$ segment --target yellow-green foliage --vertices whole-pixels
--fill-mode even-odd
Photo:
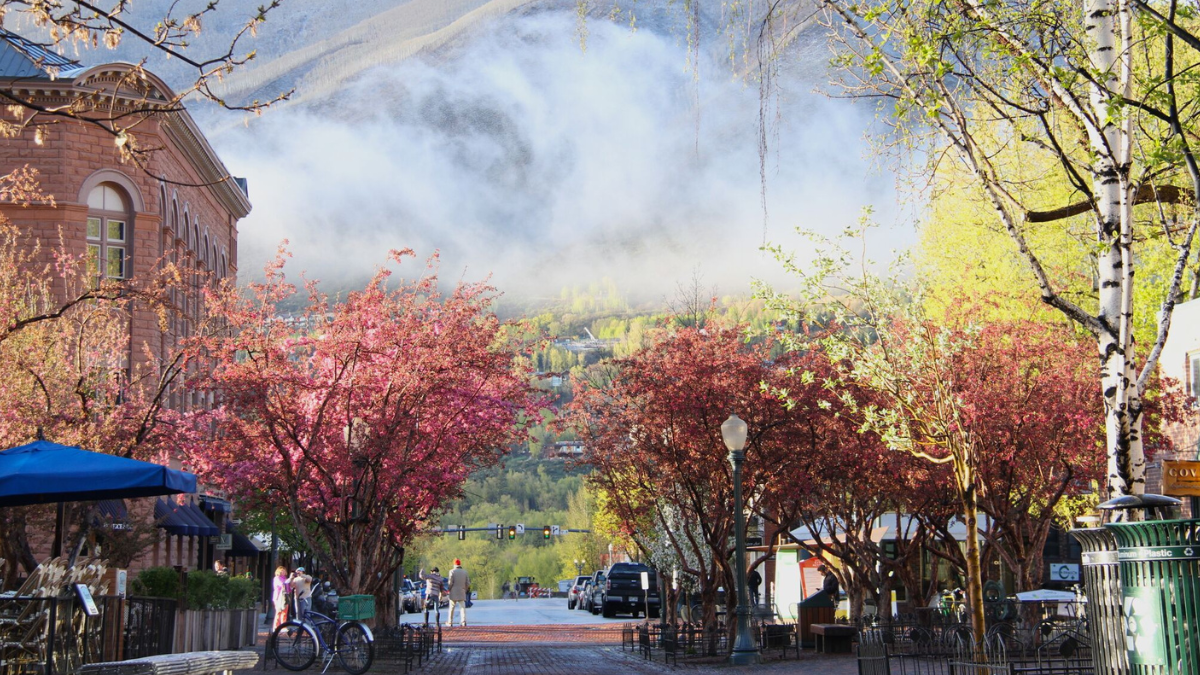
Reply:
[[[929,313],[939,316],[946,306],[965,297],[988,298],[990,309],[981,316],[997,319],[1027,317],[1032,306],[1045,321],[1065,321],[1060,313],[1039,303],[1040,294],[1029,266],[978,187],[960,168],[942,165],[935,190],[920,228],[920,239],[913,258],[917,270],[928,286]],[[1029,244],[1054,283],[1066,296],[1089,311],[1095,311],[1097,294],[1094,284],[1096,265],[1092,214],[1085,214],[1047,223],[1027,223],[1023,230]],[[1157,327],[1156,314],[1165,292],[1165,281],[1173,263],[1173,252],[1160,236],[1137,242],[1138,278],[1135,293],[1135,336],[1140,345],[1152,344]],[[1008,167],[1013,180],[1038,193],[1030,199],[1046,211],[1080,201],[1081,195],[1062,189],[1062,183],[1035,180],[1040,173],[1029,157]],[[1138,216],[1149,220],[1157,214],[1152,206],[1138,206]],[[1152,224],[1142,231],[1156,232]]]

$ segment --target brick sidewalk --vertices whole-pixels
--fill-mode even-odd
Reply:
[[[661,661],[644,661],[639,654],[624,651],[616,646],[561,645],[449,645],[412,673],[416,675],[651,675],[676,672],[736,675],[755,673],[767,673],[773,675],[858,675],[856,660],[850,655],[820,655],[804,652],[799,660],[777,661],[751,667],[733,668],[720,663],[690,661],[682,658],[678,666],[665,664]],[[398,664],[378,658],[368,675],[396,675],[403,671]],[[237,675],[289,675],[288,671],[271,664],[271,670],[263,671],[261,663],[254,671],[239,671]],[[311,674],[320,673],[320,661],[307,671]],[[330,673],[342,673],[336,663],[329,668]]]
[[[696,664],[681,660],[678,667],[658,661],[652,662],[643,660],[640,655],[623,652],[619,647],[539,645],[535,646],[448,646],[421,669],[414,672],[426,675],[619,675],[627,674],[650,675],[680,671],[692,673],[769,673],[779,675],[858,675],[856,660],[850,656],[824,656],[804,653],[800,660],[781,661],[750,667],[734,668],[721,664]]]

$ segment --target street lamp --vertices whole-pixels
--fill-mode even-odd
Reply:
[[[576,559],[575,558],[574,563],[577,569],[577,576],[582,575],[582,570],[587,561]]]
[[[745,523],[742,499],[742,467],[747,436],[747,424],[735,414],[731,415],[721,426],[722,438],[729,452],[729,458],[733,471],[735,527],[736,550],[735,557],[735,570],[737,590],[737,613],[736,638],[729,660],[732,665],[752,665],[760,662],[760,653],[751,633],[750,610],[746,581],[745,558]]]

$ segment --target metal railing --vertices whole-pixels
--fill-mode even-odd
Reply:
[[[401,668],[403,673],[407,673],[416,668],[420,668],[433,654],[441,648],[437,631],[431,626],[419,624],[402,624],[399,626],[382,631],[375,638],[376,663],[387,664]]]

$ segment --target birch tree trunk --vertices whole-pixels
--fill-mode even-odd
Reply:
[[[1130,182],[1131,117],[1121,111],[1113,96],[1131,97],[1132,69],[1130,55],[1131,7],[1123,0],[1085,0],[1085,29],[1091,42],[1089,54],[1097,79],[1091,87],[1090,102],[1096,125],[1089,135],[1093,153],[1092,180],[1096,206],[1098,241],[1103,248],[1098,267],[1100,328],[1098,338],[1108,453],[1107,480],[1108,497],[1144,493],[1145,463],[1141,434],[1142,404],[1136,367],[1132,329],[1133,262],[1132,253],[1133,199]]]

